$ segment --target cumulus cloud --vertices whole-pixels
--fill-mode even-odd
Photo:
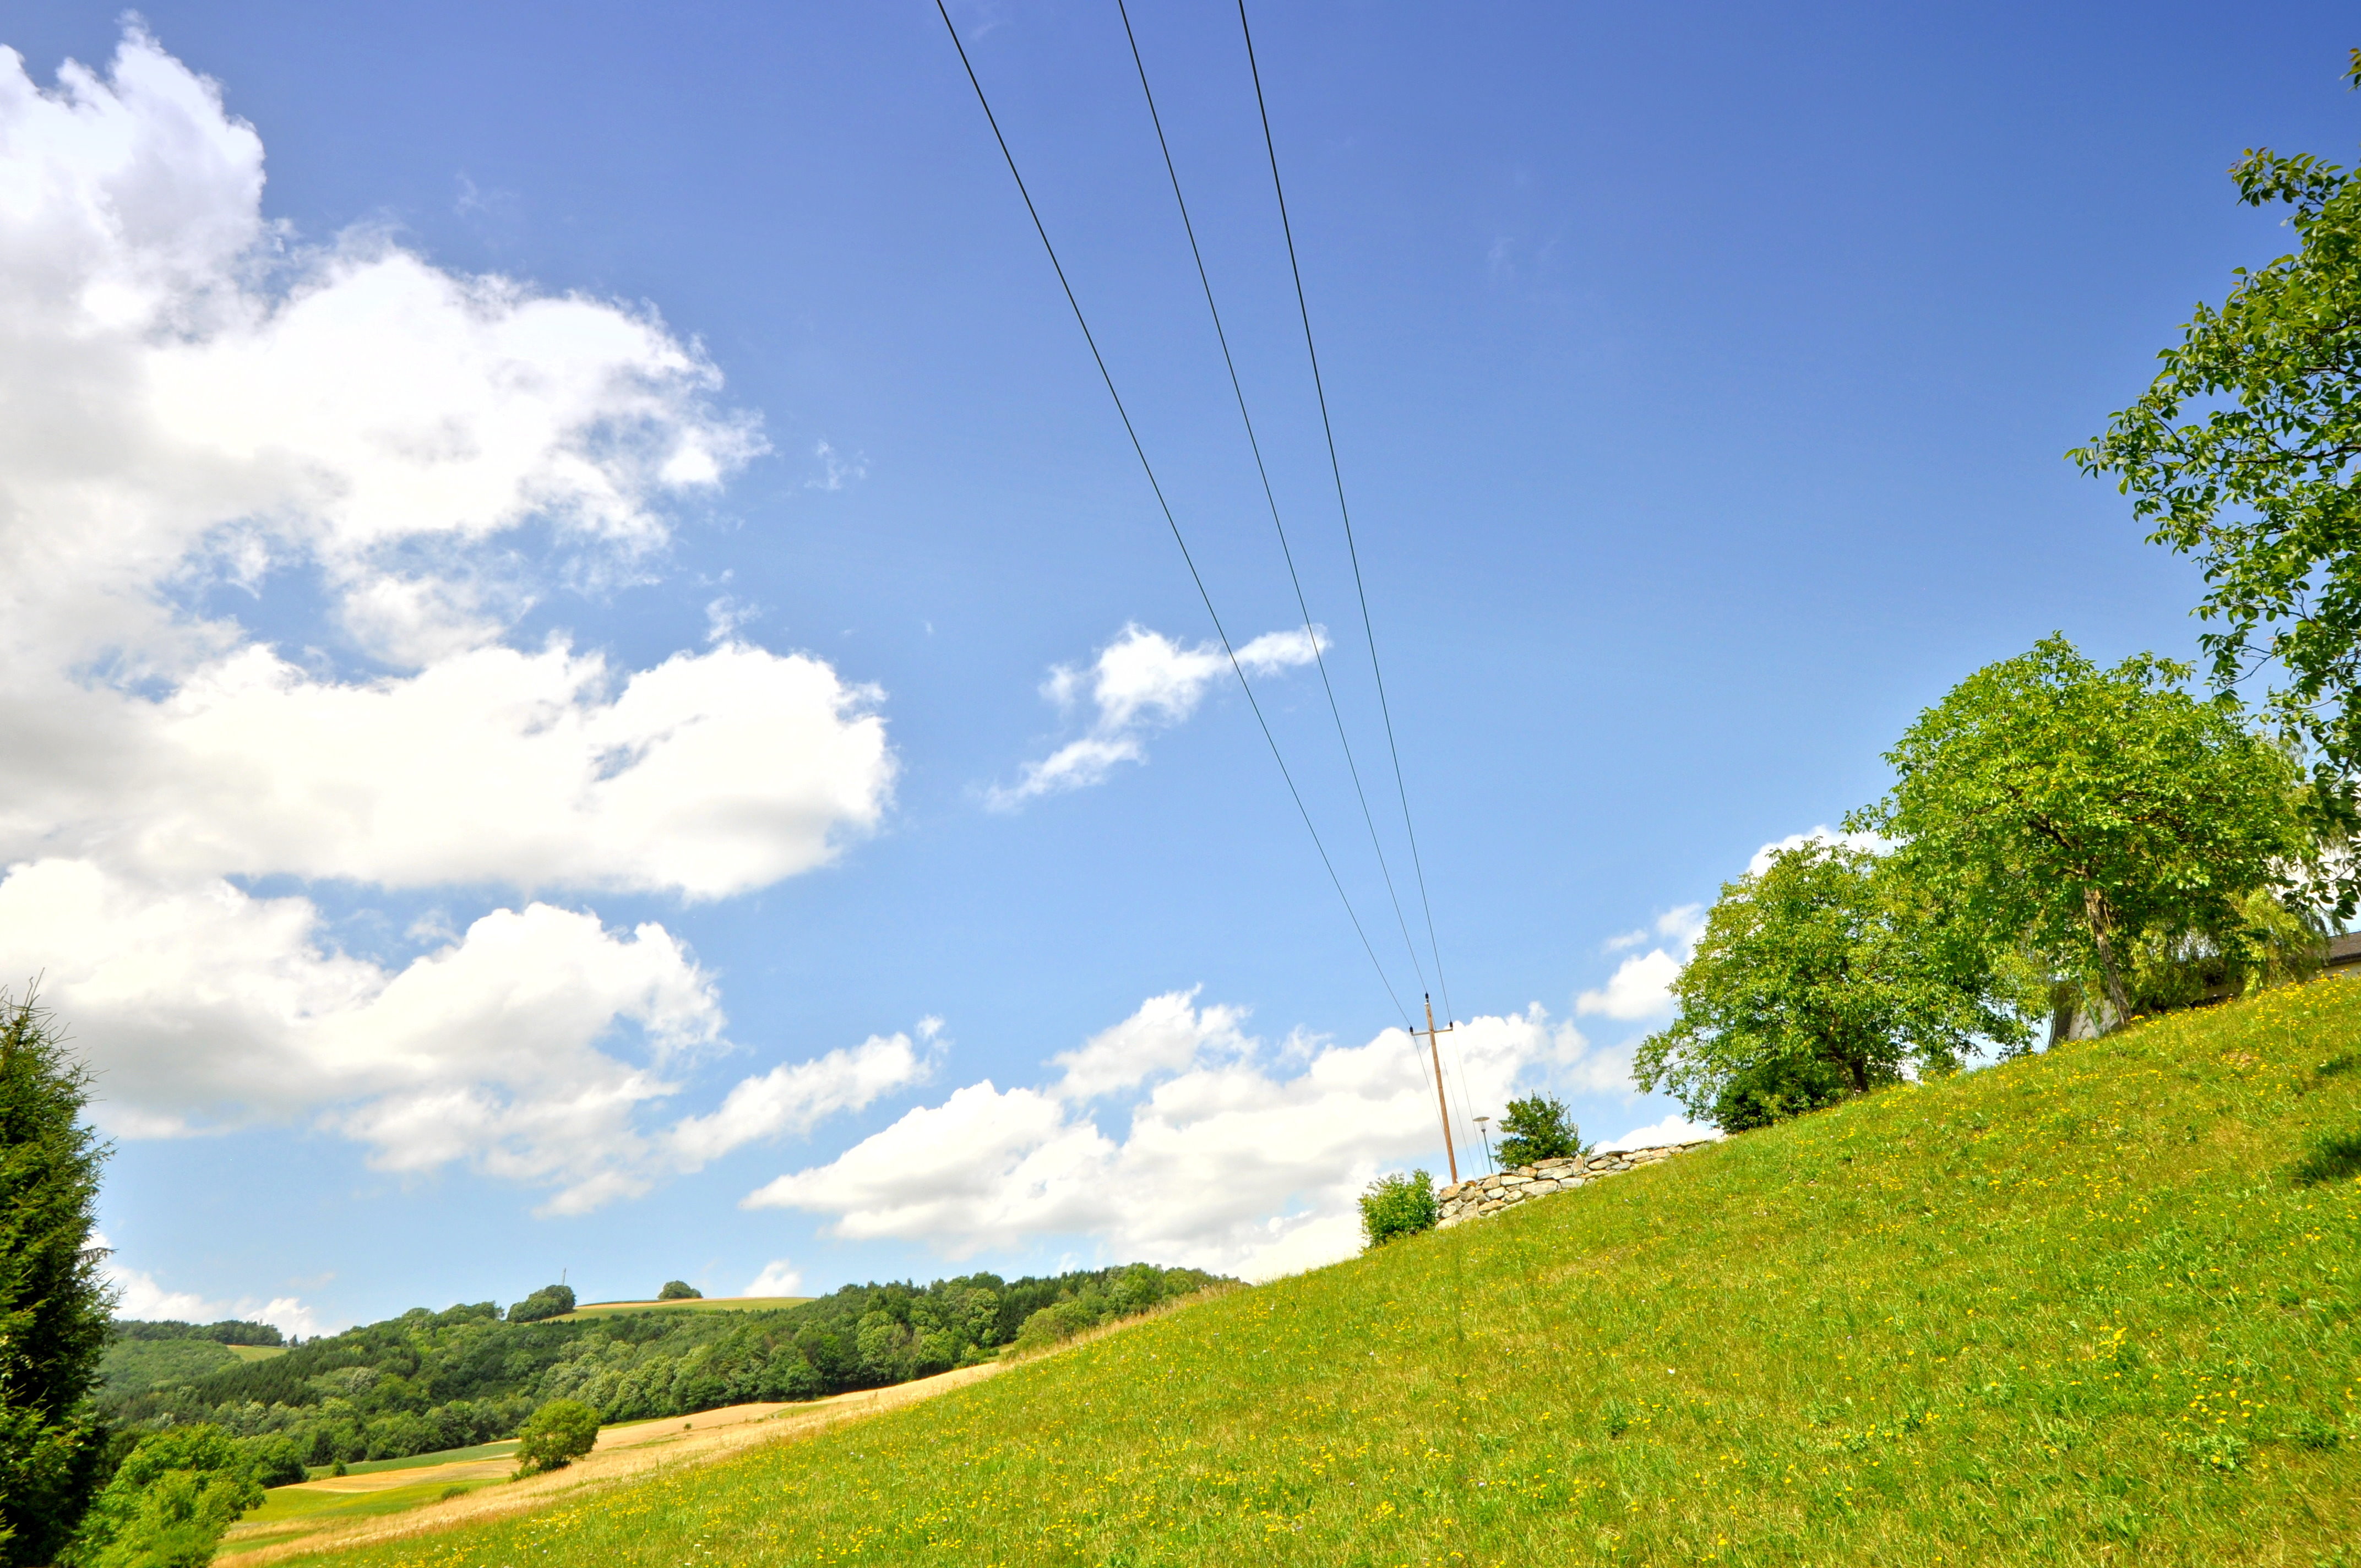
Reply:
[[[741,1294],[745,1297],[759,1298],[792,1297],[801,1294],[803,1274],[785,1258],[768,1261],[759,1274],[744,1287]]]
[[[1155,997],[1122,1024],[1055,1059],[1066,1071],[1054,1089],[1001,1088],[989,1080],[959,1088],[939,1103],[917,1107],[829,1163],[786,1174],[747,1196],[744,1205],[825,1213],[840,1236],[924,1240],[955,1257],[1048,1234],[1091,1234],[1122,1255],[1148,1255],[1265,1277],[1333,1260],[1358,1246],[1356,1196],[1384,1164],[1424,1154],[1434,1141],[1434,1099],[1419,1043],[1395,1028],[1357,1047],[1313,1042],[1308,1050],[1276,1049],[1238,1032],[1235,1011],[1190,1005],[1193,992]],[[1465,1021],[1455,1033],[1466,1068],[1466,1091],[1488,1104],[1502,1102],[1527,1070],[1545,1067],[1561,1081],[1606,1076],[1628,1088],[1620,1067],[1602,1060],[1576,1031],[1535,1006],[1524,1014]],[[1148,1086],[1115,1135],[1102,1129],[1087,1102],[1118,1084]],[[1134,1068],[1120,1065],[1123,1044],[1139,1046]]]
[[[857,1048],[834,1050],[816,1059],[776,1067],[763,1076],[747,1078],[735,1086],[714,1113],[681,1120],[665,1135],[678,1165],[696,1169],[745,1145],[806,1132],[826,1115],[862,1108],[884,1095],[923,1080],[929,1069],[906,1033],[887,1036],[873,1036]]]
[[[1662,948],[1623,959],[1604,987],[1581,991],[1576,1002],[1578,1015],[1601,1014],[1622,1022],[1647,1018],[1669,1012],[1672,1003],[1669,987],[1679,977],[1685,959]]]
[[[830,860],[843,839],[877,822],[889,794],[894,764],[872,692],[847,686],[825,663],[732,642],[618,678],[602,657],[554,645],[533,654],[500,646],[468,651],[406,678],[349,683],[317,679],[260,645],[205,666],[160,700],[103,687],[84,692],[73,710],[79,724],[49,748],[0,750],[0,855],[71,852],[150,875],[288,874],[407,887],[473,883],[669,891],[712,898],[768,884]]]
[[[1656,1123],[1632,1130],[1615,1139],[1599,1144],[1598,1147],[1602,1153],[1718,1139],[1725,1135],[1710,1124],[1695,1123],[1675,1113]]]
[[[1610,938],[1604,945],[1608,952],[1628,951],[1653,941],[1660,945],[1623,959],[1604,986],[1581,992],[1576,1000],[1578,1015],[1601,1015],[1620,1021],[1638,1021],[1664,1015],[1673,1010],[1671,986],[1692,956],[1705,927],[1705,905],[1690,903],[1668,910],[1649,926]],[[1874,834],[1839,834],[1823,825],[1759,847],[1749,861],[1747,874],[1755,877],[1768,869],[1774,854],[1813,843],[1828,843],[1881,853],[1891,848],[1890,842]]]
[[[988,798],[997,809],[1013,809],[1033,797],[1097,785],[1120,763],[1145,762],[1147,735],[1180,723],[1192,715],[1210,685],[1233,677],[1228,656],[1213,642],[1187,647],[1148,629],[1130,623],[1086,668],[1056,665],[1042,688],[1043,696],[1070,712],[1086,697],[1093,710],[1089,732],[1024,767],[1016,785],[993,789]],[[1271,674],[1312,662],[1326,644],[1323,632],[1318,628],[1267,633],[1236,649],[1237,663],[1249,676]]]
[[[251,1297],[234,1301],[211,1299],[194,1292],[170,1290],[159,1283],[150,1274],[124,1266],[110,1260],[101,1267],[107,1286],[116,1296],[115,1315],[124,1320],[187,1321],[202,1323],[233,1320],[271,1323],[287,1334],[307,1338],[330,1331],[332,1326],[298,1297],[282,1297],[261,1300]],[[104,1249],[109,1244],[104,1234],[93,1234],[93,1245]]]
[[[1198,991],[1194,989],[1150,997],[1132,1016],[1087,1040],[1081,1048],[1051,1058],[1066,1072],[1051,1092],[1063,1100],[1086,1101],[1115,1091],[1133,1089],[1148,1079],[1186,1069],[1202,1054],[1244,1055],[1252,1046],[1238,1029],[1246,1011],[1216,1005],[1198,1010],[1191,1005]]]
[[[1773,857],[1777,853],[1793,850],[1813,843],[1821,843],[1880,854],[1893,849],[1893,842],[1874,833],[1839,833],[1824,825],[1763,845],[1749,861],[1747,874],[1758,876],[1769,869]]]
[[[618,932],[549,894],[602,889],[722,898],[810,870],[881,820],[895,778],[877,695],[808,655],[768,652],[718,620],[711,647],[628,671],[562,637],[512,647],[519,619],[560,592],[606,593],[659,568],[678,506],[708,495],[764,448],[755,420],[719,406],[719,371],[649,309],[441,269],[378,232],[354,231],[316,245],[264,218],[261,135],[135,23],[104,72],[69,64],[47,90],[0,50],[0,946],[46,986],[102,1073],[103,1114],[117,1135],[164,1135],[300,1114],[364,1143],[384,1168],[417,1172],[456,1164],[552,1189],[556,1209],[582,1209],[876,1093],[902,1069],[888,1041],[747,1080],[716,1113],[648,1133],[638,1112],[675,1093],[680,1064],[723,1043],[714,981],[659,924]],[[487,913],[413,960],[390,966],[340,953],[309,897],[244,891],[270,877],[368,889],[515,887],[539,900]],[[282,652],[223,606],[318,620],[325,647]]]

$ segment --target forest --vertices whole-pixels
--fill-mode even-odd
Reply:
[[[104,1414],[118,1431],[210,1421],[230,1431],[255,1455],[268,1485],[301,1478],[306,1468],[409,1456],[508,1438],[538,1405],[560,1397],[582,1400],[609,1421],[675,1416],[741,1402],[801,1400],[906,1381],[1058,1342],[1083,1330],[1225,1282],[1200,1270],[1138,1265],[1011,1280],[986,1272],[931,1282],[853,1285],[796,1307],[771,1310],[652,1311],[518,1322],[493,1301],[424,1310],[303,1343],[269,1359],[230,1363],[190,1376],[184,1363],[159,1364],[154,1376],[124,1376],[166,1345],[212,1350],[223,1341],[192,1326],[119,1322],[104,1365]]]

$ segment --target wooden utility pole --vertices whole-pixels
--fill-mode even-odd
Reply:
[[[1444,1080],[1439,1057],[1439,1047],[1436,1042],[1437,1030],[1433,1016],[1431,993],[1425,999],[1428,1036],[1438,1095],[1438,1108],[1441,1116],[1452,1185],[1458,1184],[1455,1158],[1444,1090]],[[1441,1032],[1450,1032],[1456,1025],[1444,1026]]]

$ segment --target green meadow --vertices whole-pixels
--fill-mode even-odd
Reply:
[[[495,1521],[344,1554],[339,1564],[475,1568],[518,1563],[1091,1564],[1986,1563],[2356,1564],[2361,1552],[2361,1165],[2334,1152],[2361,1135],[2361,984],[2330,980],[2159,1020],[1923,1086],[1899,1088],[1478,1223],[1412,1238],[1333,1267],[1202,1301],[905,1411]]]
[[[367,1492],[336,1495],[289,1486],[271,1489],[264,1502],[243,1517],[238,1535],[227,1546],[232,1553],[254,1550],[332,1526],[399,1513],[499,1483],[498,1476],[457,1481],[439,1480]]]
[[[689,1299],[663,1301],[624,1301],[592,1303],[545,1321],[572,1321],[627,1313],[686,1311],[777,1310],[801,1305],[814,1299],[807,1297]]]

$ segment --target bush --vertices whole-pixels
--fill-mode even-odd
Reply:
[[[554,1285],[537,1290],[510,1309],[509,1321],[519,1323],[537,1321],[572,1312],[577,1305],[576,1295],[568,1286]]]
[[[64,1560],[79,1568],[200,1568],[212,1561],[215,1548],[230,1525],[263,1497],[247,1453],[227,1431],[213,1424],[192,1424],[143,1437],[124,1461],[91,1508]]]
[[[1568,1119],[1567,1107],[1554,1099],[1538,1095],[1510,1102],[1500,1124],[1504,1135],[1499,1147],[1499,1157],[1505,1169],[1533,1164],[1543,1159],[1569,1157],[1584,1153],[1577,1129]]]
[[[1374,1247],[1400,1237],[1433,1229],[1439,1219],[1439,1206],[1429,1172],[1419,1168],[1409,1175],[1389,1174],[1370,1184],[1359,1200],[1366,1246]]]
[[[590,1452],[596,1442],[599,1423],[598,1412],[579,1401],[563,1398],[550,1401],[537,1409],[520,1430],[517,1475],[521,1477],[560,1468]]]
[[[1772,1056],[1735,1071],[1725,1082],[1713,1101],[1709,1119],[1725,1133],[1735,1133],[1765,1126],[1830,1105],[1846,1097],[1847,1087],[1835,1069],[1818,1058]]]
[[[1086,1292],[1081,1296],[1061,1300],[1028,1314],[1010,1347],[1016,1355],[1030,1355],[1074,1336],[1107,1320],[1105,1298],[1095,1292]]]
[[[657,1300],[702,1299],[702,1292],[683,1281],[675,1279],[665,1283],[657,1294]]]

